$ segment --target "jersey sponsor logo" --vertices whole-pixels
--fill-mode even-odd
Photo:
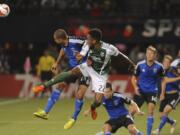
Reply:
[[[145,72],[145,69],[142,69],[142,72]]]
[[[71,49],[73,53],[73,54],[75,57],[78,52],[73,46]]]
[[[114,104],[116,107],[119,103],[119,101],[118,100],[114,100]]]
[[[157,73],[158,69],[156,68],[154,68],[153,71],[155,73]]]
[[[100,55],[101,57],[105,57],[105,52],[101,52]]]
[[[92,56],[90,57],[94,60],[93,61],[101,63],[103,63],[103,62],[100,57]]]

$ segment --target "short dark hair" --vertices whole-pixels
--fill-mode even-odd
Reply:
[[[65,39],[68,37],[68,36],[65,30],[61,29],[57,29],[54,33],[54,36],[58,38]]]
[[[99,42],[102,38],[102,31],[100,29],[96,28],[92,29],[87,33],[92,37],[92,38]]]

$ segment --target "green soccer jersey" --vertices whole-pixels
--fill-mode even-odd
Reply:
[[[93,49],[90,49],[89,56],[92,60],[93,61],[92,68],[101,75],[108,74],[110,70],[111,56],[117,56],[119,53],[118,49],[112,45],[104,42],[101,42],[101,44],[100,48],[96,49],[97,48]]]

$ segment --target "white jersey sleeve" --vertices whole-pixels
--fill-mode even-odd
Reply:
[[[171,64],[172,67],[177,67],[178,63],[180,63],[180,58],[178,58],[174,60]]]
[[[109,53],[110,55],[115,56],[116,56],[120,53],[118,49],[114,46],[110,44],[109,47],[109,51],[110,49]]]
[[[82,56],[86,56],[89,50],[89,44],[88,46],[87,41],[85,41],[82,47],[82,49],[80,53]]]

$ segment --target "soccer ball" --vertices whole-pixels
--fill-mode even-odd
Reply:
[[[0,4],[0,17],[7,17],[9,15],[10,11],[10,7],[6,4]]]

